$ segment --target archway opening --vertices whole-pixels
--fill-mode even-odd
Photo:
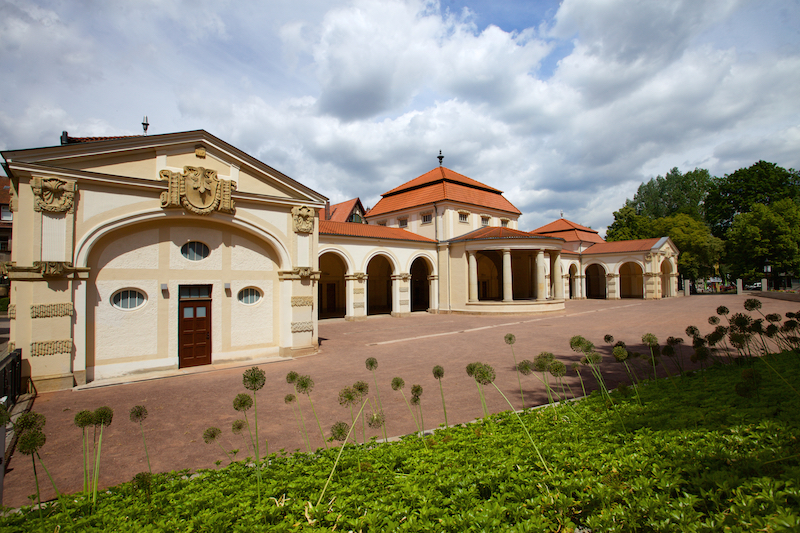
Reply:
[[[495,251],[482,251],[477,254],[478,300],[481,301],[502,300],[502,255]]]
[[[644,298],[644,282],[643,269],[636,263],[632,262],[628,262],[621,265],[619,278],[620,282],[620,298]]]
[[[664,298],[673,296],[672,291],[671,281],[672,267],[668,260],[664,260],[661,265],[661,296]]]
[[[392,266],[388,259],[382,255],[378,255],[371,259],[367,268],[367,290],[368,294],[367,315],[389,314],[393,311],[392,306]]]
[[[576,299],[578,292],[576,283],[578,279],[577,274],[577,268],[573,263],[569,269],[569,299]]]
[[[606,299],[606,273],[604,268],[596,263],[587,267],[586,272],[586,276],[587,298],[596,299]]]
[[[345,277],[347,269],[345,263],[337,253],[327,252],[320,255],[319,264],[321,274],[318,286],[318,317],[321,319],[346,317],[346,284]]]
[[[412,264],[410,269],[411,279],[411,311],[427,311],[430,306],[430,283],[428,279],[430,273],[427,261],[419,256]]]

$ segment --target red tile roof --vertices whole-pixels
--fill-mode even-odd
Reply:
[[[415,234],[404,229],[381,226],[376,225],[320,220],[319,225],[319,231],[320,235],[329,235],[359,237],[363,237],[381,239],[413,241],[435,243],[435,240]]]
[[[67,135],[63,135],[61,139],[61,144],[72,144],[94,142],[138,137],[143,137],[143,135],[116,136],[100,137],[72,137]]]
[[[361,203],[359,198],[355,198],[350,200],[336,204],[330,206],[330,218],[327,220],[339,222],[346,222],[356,205]],[[321,214],[324,218],[325,210],[321,210]]]
[[[583,255],[592,254],[616,253],[650,251],[662,238],[656,237],[657,238],[618,241],[614,242],[604,242],[591,245],[590,247],[583,251]]]
[[[502,191],[493,188],[455,172],[445,167],[439,167],[427,173],[383,194],[381,200],[365,215],[371,218],[401,210],[425,205],[446,200],[503,211],[518,215],[522,213],[502,196]]]
[[[478,229],[450,240],[449,242],[458,242],[470,240],[505,239],[550,239],[553,237],[538,235],[532,235],[531,233],[504,227],[487,226]]]
[[[7,205],[11,204],[10,178],[4,176],[0,176],[0,204]]]
[[[599,235],[597,231],[562,218],[543,226],[530,232],[533,234],[546,235],[563,238],[567,242],[573,242],[577,241],[599,243],[605,242]]]

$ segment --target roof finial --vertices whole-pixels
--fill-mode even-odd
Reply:
[[[440,149],[439,154],[437,157],[439,161],[439,165],[441,168],[444,155],[443,157],[442,152]]]
[[[560,212],[560,218],[563,218],[564,216],[563,208]]]
[[[144,135],[147,135],[147,132],[149,125],[147,116],[144,116],[142,124],[144,132]]]

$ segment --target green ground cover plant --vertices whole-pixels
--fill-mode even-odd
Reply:
[[[43,504],[41,510],[29,506],[0,519],[0,531],[454,531],[524,531],[601,532],[654,531],[711,532],[798,531],[800,524],[800,398],[787,387],[800,388],[800,352],[788,351],[773,356],[737,358],[734,364],[717,364],[679,376],[679,387],[650,380],[640,382],[637,398],[627,387],[593,393],[581,401],[562,401],[553,407],[492,414],[476,422],[440,430],[422,440],[413,434],[396,443],[347,444],[335,449],[289,455],[283,452],[269,454],[259,496],[254,463],[239,461],[220,469],[156,474],[98,492],[95,512],[86,493]],[[740,382],[748,382],[753,394],[741,395]],[[531,445],[530,435],[534,435],[541,459]]]

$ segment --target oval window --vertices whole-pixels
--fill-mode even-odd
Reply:
[[[261,292],[258,289],[252,287],[246,288],[239,291],[238,296],[238,301],[246,305],[251,305],[255,304],[260,300],[262,296]]]
[[[131,310],[136,309],[144,305],[146,301],[146,297],[144,293],[135,289],[124,289],[116,292],[112,297],[112,304],[115,308],[125,310]]]
[[[195,241],[189,241],[181,247],[181,253],[186,260],[195,261],[199,261],[208,257],[210,253],[208,246],[201,242]]]

